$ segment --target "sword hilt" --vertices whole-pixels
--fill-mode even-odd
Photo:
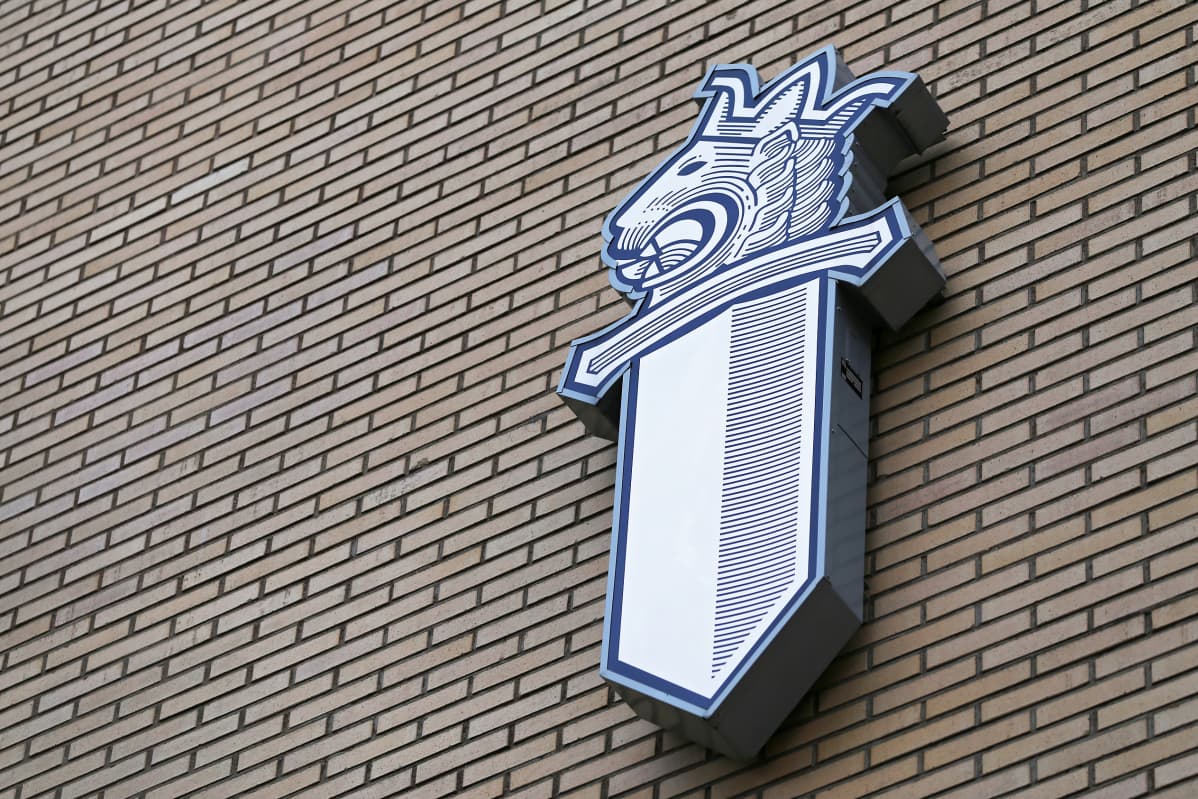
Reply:
[[[770,294],[825,273],[859,285],[912,235],[900,203],[890,201],[872,213],[845,221],[831,231],[793,242],[724,267],[684,291],[656,303],[648,295],[634,311],[607,328],[573,342],[557,392],[578,412],[580,405],[598,405],[630,363],[677,338],[742,299]]]

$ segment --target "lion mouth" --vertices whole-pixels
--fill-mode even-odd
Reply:
[[[704,228],[696,219],[684,218],[669,223],[655,234],[635,257],[617,261],[622,277],[647,285],[670,274],[685,271],[685,267],[702,248],[707,238]]]
[[[622,236],[609,243],[608,253],[622,281],[627,285],[643,290],[669,285],[671,290],[688,282],[686,275],[695,274],[720,254],[719,250],[728,238],[731,227],[728,210],[721,202],[718,214],[714,207],[694,206],[663,221],[643,239],[645,244],[635,250],[621,248]]]

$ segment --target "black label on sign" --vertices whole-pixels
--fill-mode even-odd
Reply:
[[[861,378],[851,366],[847,360],[842,358],[840,364],[841,375],[854,391],[858,397],[862,397],[863,387],[863,382]]]

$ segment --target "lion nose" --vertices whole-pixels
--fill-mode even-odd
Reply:
[[[612,257],[625,258],[643,257],[642,251],[653,244],[654,222],[649,219],[634,219],[631,225],[615,223],[608,226],[608,230],[611,235],[608,245],[608,252]]]
[[[630,245],[630,237],[627,229],[616,224],[609,224],[608,229],[611,236],[606,248],[609,256],[617,260],[627,260],[638,256],[637,250]]]
[[[637,251],[609,244],[607,247],[607,254],[613,260],[620,262],[637,259],[639,255]]]

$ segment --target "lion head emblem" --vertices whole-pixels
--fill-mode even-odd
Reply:
[[[756,71],[748,65],[714,66],[696,94],[706,102],[687,142],[655,170],[606,218],[604,258],[614,287],[634,299],[651,294],[655,300],[672,295],[725,265],[828,229],[843,216],[849,178],[849,134],[871,105],[888,105],[908,82],[905,76],[881,74],[856,83],[834,96],[830,76],[836,74],[836,56],[830,47],[758,90]]]

